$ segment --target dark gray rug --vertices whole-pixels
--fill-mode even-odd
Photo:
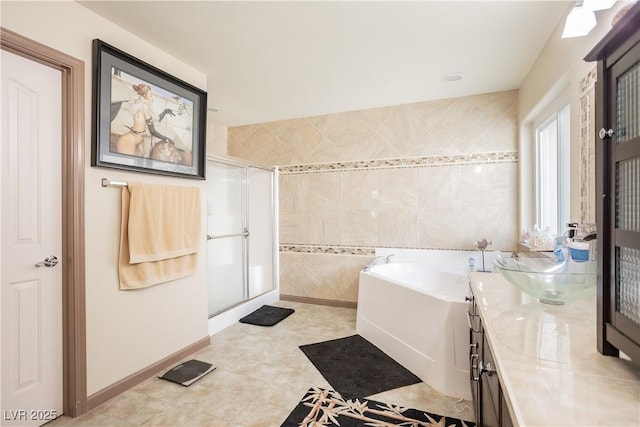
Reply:
[[[244,323],[262,326],[272,326],[294,313],[295,310],[290,308],[276,307],[275,306],[263,305],[258,309],[246,316],[240,319],[239,322]]]
[[[348,398],[336,391],[317,388],[311,388],[281,425],[283,427],[316,426],[365,427],[375,426],[436,427],[474,427],[475,423],[455,418],[447,417],[416,409],[406,408],[396,405],[379,402],[360,397],[354,397]]]
[[[368,341],[359,335],[354,335],[348,337],[307,345],[303,345],[299,347],[335,390],[344,395],[355,396],[369,396],[389,390],[422,382],[419,378]]]

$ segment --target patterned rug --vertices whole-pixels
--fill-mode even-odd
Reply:
[[[362,427],[407,426],[418,427],[422,426],[445,427],[474,427],[475,423],[454,418],[434,414],[419,410],[379,402],[359,397],[348,398],[335,391],[311,387],[280,427],[338,426],[343,427]]]

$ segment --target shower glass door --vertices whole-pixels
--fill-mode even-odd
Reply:
[[[246,253],[248,232],[247,231],[246,204],[246,171],[244,167],[208,162],[207,171],[207,207],[208,273],[209,317],[242,302],[247,299],[246,282]]]
[[[249,202],[248,217],[248,222],[251,233],[249,239],[249,254],[248,258],[249,270],[249,279],[248,288],[249,298],[252,298],[270,290],[274,289],[274,254],[275,250],[274,243],[274,192],[273,171],[254,167],[248,167],[248,198]]]
[[[210,157],[207,162],[207,187],[208,297],[209,317],[213,316],[252,298],[259,296],[276,288],[277,284],[275,273],[276,254],[275,173],[272,169],[244,164],[239,161],[220,160]]]

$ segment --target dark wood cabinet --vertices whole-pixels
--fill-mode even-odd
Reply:
[[[597,61],[596,106],[596,166],[598,290],[598,319],[597,344],[599,353],[618,357],[620,351],[630,357],[636,365],[640,365],[640,3],[635,3],[619,20],[597,46],[584,58],[588,61]]]
[[[469,358],[469,366],[471,391],[472,399],[474,406],[474,412],[477,425],[480,425],[481,418],[481,407],[479,403],[481,401],[480,388],[480,369],[481,355],[483,347],[483,337],[484,333],[473,295],[474,294],[470,291],[471,296],[467,298],[468,302],[468,310],[467,314],[470,329],[469,334],[470,339]]]
[[[469,353],[470,375],[470,382],[477,426],[484,427],[509,427],[513,425],[497,371],[495,361],[484,332],[484,328],[472,293],[468,300],[468,317],[470,329],[470,349]]]

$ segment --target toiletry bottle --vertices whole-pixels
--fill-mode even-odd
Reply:
[[[556,257],[557,261],[561,262],[566,260],[566,256],[565,252],[564,243],[565,239],[564,236],[559,236],[555,238],[555,247],[553,252]]]
[[[471,257],[468,260],[468,266],[470,271],[475,271],[475,258]]]

